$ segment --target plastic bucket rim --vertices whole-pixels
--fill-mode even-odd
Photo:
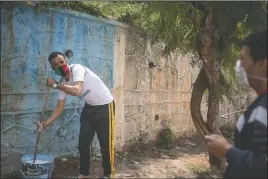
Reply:
[[[54,162],[54,157],[50,155],[46,154],[36,154],[36,160],[41,160],[37,158],[39,157],[37,156],[46,156],[49,158],[45,160],[42,160],[47,162],[45,163],[43,163],[40,165],[44,164],[48,164]],[[32,161],[34,156],[33,154],[27,154],[21,157],[21,161],[25,163],[29,163],[27,162],[31,160]],[[27,157],[27,156],[29,156],[28,160]],[[30,163],[28,164],[32,164],[34,163]]]

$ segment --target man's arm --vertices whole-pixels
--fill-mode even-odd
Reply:
[[[75,96],[81,96],[82,92],[82,89],[83,81],[77,81],[73,84],[75,85],[71,85],[61,84],[59,83],[57,88],[62,91],[70,95]]]
[[[53,111],[51,115],[46,122],[46,126],[49,125],[56,120],[59,115],[60,115],[63,110],[65,102],[65,100],[63,99],[59,99],[57,103],[57,105],[55,109]]]
[[[245,176],[249,177],[250,178],[254,177],[263,178],[263,177],[267,178],[267,111],[260,109],[256,115],[255,121],[253,123],[254,128],[253,133],[253,137],[252,141],[253,149],[254,152],[250,151],[243,151],[237,148],[233,147],[230,148],[226,153],[226,159],[228,163],[233,169],[233,171],[246,174]]]
[[[58,85],[58,89],[70,95],[75,96],[81,96],[82,92],[82,86],[84,81],[84,77],[86,73],[86,69],[81,65],[80,64],[76,64],[74,67],[73,65],[72,74],[74,84],[73,85],[59,84]]]

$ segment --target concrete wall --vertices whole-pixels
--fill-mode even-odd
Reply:
[[[190,63],[193,57],[189,54],[183,55],[178,51],[166,58],[162,56],[163,46],[156,44],[152,45],[149,40],[144,37],[141,33],[130,29],[123,29],[117,28],[116,34],[120,34],[115,47],[118,51],[121,60],[119,64],[122,70],[115,78],[120,82],[120,94],[117,99],[117,104],[119,109],[117,115],[118,125],[117,132],[118,140],[117,144],[118,149],[122,150],[138,143],[144,143],[155,140],[160,129],[169,124],[176,137],[190,134],[196,130],[192,121],[190,111],[190,101],[192,86],[200,70],[197,66],[192,67]],[[233,126],[241,113],[254,98],[254,93],[246,92],[238,96],[233,96],[234,100],[237,104],[232,104],[225,98],[220,105],[220,115],[218,120],[220,126]],[[203,116],[206,121],[207,109],[206,96],[204,95],[201,107],[201,112]],[[149,62],[154,62],[155,68],[149,69]],[[158,121],[155,117],[159,116]]]
[[[69,63],[78,63],[86,66],[99,75],[109,88],[113,88],[114,58],[114,31],[115,25],[99,20],[94,17],[87,15],[65,10],[59,11],[49,9],[38,11],[33,7],[20,4],[13,6],[6,3],[1,6],[1,144],[21,153],[33,153],[36,133],[35,134],[36,125],[43,107],[46,91],[45,81],[47,77],[59,79],[53,72],[47,59],[49,54],[53,51],[59,51],[64,52],[68,49],[72,49],[74,54]],[[79,129],[80,125],[79,118],[84,102],[84,101],[76,97],[67,96],[64,112],[54,124],[42,134],[39,146],[39,152],[48,153],[55,155],[76,154],[78,141]],[[50,114],[52,109],[56,106],[57,98],[57,90],[51,90],[45,115],[45,120]],[[60,128],[64,128],[67,134],[60,134]],[[94,146],[97,146],[97,141],[95,137]]]
[[[123,24],[113,21],[97,18],[73,11],[48,9],[37,12],[34,7],[18,5],[10,8],[1,6],[1,140],[1,144],[13,150],[18,151],[23,154],[33,152],[35,141],[35,125],[39,118],[45,96],[45,81],[48,76],[57,78],[50,68],[46,58],[53,51],[58,50],[63,52],[69,48],[75,51],[70,63],[79,63],[87,66],[99,75],[111,90],[116,104],[115,114],[116,120],[115,126],[116,148],[119,152],[136,143],[145,143],[155,139],[159,130],[166,125],[170,125],[174,133],[177,137],[191,133],[195,130],[190,114],[190,107],[191,85],[194,81],[198,73],[198,68],[191,68],[190,62],[192,57],[188,55],[182,55],[178,51],[165,59],[161,54],[164,47],[160,44],[151,44],[150,40],[145,38],[138,30]],[[77,154],[77,149],[79,129],[79,116],[84,102],[77,98],[68,96],[63,114],[59,118],[42,136],[39,147],[39,152],[53,154],[51,155]],[[54,89],[50,95],[46,115],[46,119],[56,104],[57,93]],[[221,108],[221,114],[229,112],[231,107],[225,102]],[[66,135],[61,136],[58,130],[63,127],[67,131]],[[95,137],[93,144],[94,148],[99,152],[99,146]],[[149,69],[149,62],[154,62],[155,68]],[[230,119],[221,120],[224,125],[228,121],[234,121]],[[206,114],[205,104],[202,110]]]
[[[170,125],[173,131],[177,136],[187,131],[190,132],[193,128],[190,118],[190,110],[191,78],[192,70],[189,64],[189,56],[183,56],[177,53],[166,59],[162,55],[163,46],[156,44],[152,46],[150,40],[147,40],[138,33],[128,32],[126,35],[125,62],[124,85],[124,119],[125,123],[124,128],[124,138],[127,144],[137,143],[145,143],[156,138],[156,135],[160,129],[166,125]],[[153,62],[156,66],[155,68],[149,69],[149,62]],[[157,121],[156,116],[160,116]]]

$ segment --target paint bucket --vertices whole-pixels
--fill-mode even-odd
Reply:
[[[47,179],[51,178],[52,172],[54,168],[54,157],[53,157],[49,155],[41,154],[37,154],[35,163],[33,165],[33,161],[34,155],[32,154],[28,154],[30,155],[26,155],[21,158],[22,162],[21,169],[21,174],[23,179]]]

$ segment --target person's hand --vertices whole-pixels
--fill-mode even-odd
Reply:
[[[56,81],[55,80],[49,77],[47,80],[47,86],[49,87],[53,86],[54,83],[55,85]]]
[[[44,128],[48,126],[48,122],[47,121],[44,121],[40,123],[39,121],[37,124],[37,130],[38,132],[42,132],[44,129]]]
[[[215,156],[223,158],[224,156],[225,158],[225,154],[229,148],[233,147],[232,146],[224,137],[220,135],[212,134],[213,135],[209,135],[205,136],[205,140],[207,143],[208,148],[208,152]]]

